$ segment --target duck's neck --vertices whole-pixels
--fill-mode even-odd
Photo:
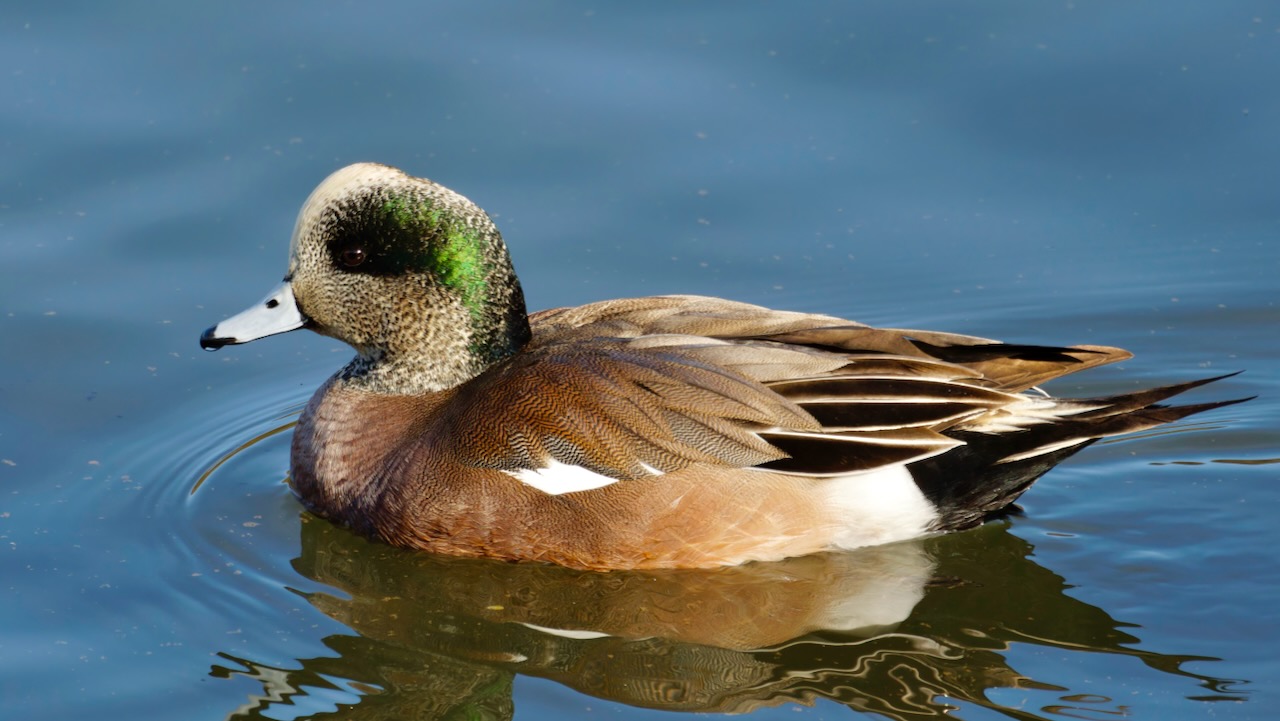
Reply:
[[[375,352],[359,354],[337,374],[336,380],[341,387],[362,391],[386,395],[418,396],[450,389],[466,382],[483,372],[490,364],[470,354],[390,354]]]
[[[529,341],[531,334],[522,297],[509,313],[491,315],[492,322],[469,326],[442,324],[455,332],[438,333],[409,349],[379,348],[358,348],[358,355],[337,374],[336,381],[344,387],[378,394],[415,396],[443,391],[460,386],[496,364],[516,354]]]

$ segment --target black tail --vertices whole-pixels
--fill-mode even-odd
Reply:
[[[1104,398],[1064,401],[1071,404],[1096,405],[1096,409],[1062,417],[1056,421],[1032,425],[1012,433],[985,433],[968,430],[954,430],[944,432],[966,444],[941,455],[911,464],[909,468],[922,491],[939,510],[940,518],[934,530],[956,530],[978,525],[988,518],[1005,510],[1042,475],[1059,463],[1100,438],[1144,430],[1176,421],[1194,414],[1251,400],[1246,398],[1178,406],[1164,406],[1157,403],[1187,390],[1236,374],[1226,375]]]

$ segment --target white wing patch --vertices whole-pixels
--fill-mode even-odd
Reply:
[[[601,488],[618,482],[619,479],[604,475],[580,466],[563,463],[550,458],[547,467],[536,469],[522,469],[518,471],[502,471],[523,483],[551,495],[558,495]],[[646,464],[642,464],[645,470],[653,475],[661,475],[661,471]]]
[[[585,630],[552,628],[537,625],[525,622],[520,622],[521,625],[536,631],[564,638],[576,640],[591,640],[611,637],[607,633]]]

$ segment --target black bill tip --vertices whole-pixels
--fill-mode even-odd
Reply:
[[[216,332],[217,326],[213,326],[204,331],[200,338],[200,345],[203,350],[214,351],[228,345],[234,344],[235,340],[231,338],[217,337]]]

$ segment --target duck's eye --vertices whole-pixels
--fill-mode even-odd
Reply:
[[[340,253],[340,261],[347,267],[355,267],[360,265],[366,260],[367,254],[364,248],[355,246],[342,249]]]

